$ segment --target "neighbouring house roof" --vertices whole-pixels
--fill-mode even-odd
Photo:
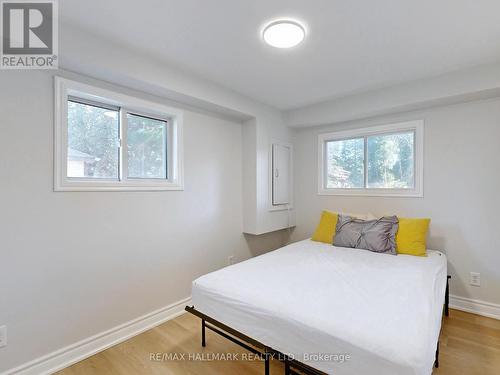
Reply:
[[[69,160],[76,161],[83,161],[92,162],[97,161],[100,159],[91,155],[71,148],[68,148],[68,153],[67,155]]]

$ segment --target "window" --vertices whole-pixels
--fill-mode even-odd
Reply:
[[[423,121],[413,121],[397,124],[323,134],[318,136],[319,194],[330,195],[360,195],[383,196],[423,196],[423,172],[422,168],[423,148],[422,142],[423,136]]]
[[[59,191],[172,190],[179,190],[183,189],[182,170],[182,113],[178,110],[76,82],[56,77],[56,120],[55,143],[55,190]]]

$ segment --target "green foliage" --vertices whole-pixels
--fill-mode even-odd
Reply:
[[[364,186],[364,140],[362,138],[331,142],[327,144],[328,175],[327,178],[328,187],[333,188],[360,188]]]
[[[118,150],[119,131],[118,114],[117,112],[93,106],[72,102],[68,102],[68,148],[87,154],[96,160],[92,163],[87,163],[88,167],[86,177],[107,178],[118,178],[118,163],[119,157]]]
[[[413,133],[400,133],[400,134],[373,136],[368,138],[367,152],[368,154],[368,187],[381,188],[408,188],[413,186]]]
[[[367,137],[367,188],[413,188],[414,156],[414,132]],[[361,188],[365,186],[364,167],[364,138],[327,142],[327,187],[332,188]]]
[[[152,119],[133,115],[128,115],[128,130],[127,134],[128,154],[128,161],[129,177],[136,178],[166,178],[166,158],[167,152],[166,147],[166,123],[162,121]]]

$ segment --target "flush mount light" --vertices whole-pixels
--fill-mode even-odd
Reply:
[[[302,42],[305,37],[305,29],[299,22],[291,20],[278,20],[271,23],[264,28],[263,34],[263,38],[266,43],[277,48],[290,48],[295,46]]]

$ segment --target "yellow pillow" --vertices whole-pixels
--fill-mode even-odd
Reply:
[[[333,212],[327,211],[323,211],[321,217],[320,222],[317,227],[315,232],[313,235],[311,240],[321,242],[332,244],[334,236],[336,231],[336,227],[338,218],[338,214]]]
[[[399,227],[396,236],[396,246],[398,254],[405,254],[417,256],[426,256],[426,239],[430,221],[428,218],[419,219],[415,218],[399,218]]]

